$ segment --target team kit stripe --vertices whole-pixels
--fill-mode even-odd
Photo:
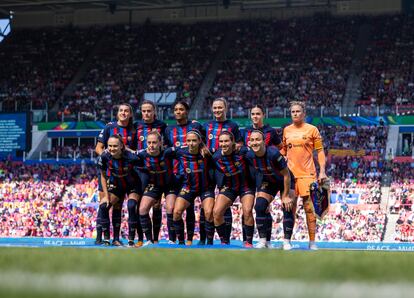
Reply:
[[[123,165],[124,165],[122,160],[120,160],[122,159],[118,160],[118,171],[120,178],[121,179],[119,179],[123,189],[126,189],[127,187],[127,182],[125,178],[126,177],[123,177],[124,174],[123,169]]]
[[[200,185],[200,173],[198,173],[199,168],[198,161],[197,157],[195,156],[194,155],[194,159],[190,166],[191,166],[192,174],[194,178],[194,184],[196,192],[198,192],[202,189],[199,188],[203,187]]]
[[[218,136],[220,135],[223,128],[223,123],[219,122],[218,122],[215,130],[213,136],[214,136],[213,141],[214,139],[213,144],[214,144],[213,146],[214,150],[218,150],[219,148],[219,141]]]
[[[209,137],[212,136],[214,137],[213,132],[214,124],[215,123],[211,122],[208,127],[207,134],[207,148],[209,148],[209,150],[212,150],[213,146],[212,148],[212,141],[214,139]]]

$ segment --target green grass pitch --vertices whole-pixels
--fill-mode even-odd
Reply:
[[[0,297],[114,297],[112,292],[106,294],[102,287],[94,293],[92,286],[84,290],[74,289],[72,283],[76,286],[77,278],[82,279],[93,278],[93,282],[108,284],[111,280],[118,279],[128,288],[128,278],[141,278],[140,282],[159,282],[159,287],[150,288],[150,293],[139,293],[141,285],[135,285],[140,296],[151,297],[193,297],[194,290],[186,290],[186,283],[198,282],[213,283],[222,280],[230,280],[230,285],[253,286],[257,283],[258,296],[267,297],[260,281],[294,282],[302,285],[361,284],[379,285],[383,283],[391,285],[397,283],[414,286],[414,254],[405,252],[345,251],[294,251],[286,252],[278,250],[216,250],[200,249],[196,250],[164,249],[88,249],[66,248],[0,248]],[[120,290],[118,297],[132,297],[133,284],[130,289]],[[58,285],[61,276],[70,276],[67,287]],[[305,297],[325,297],[311,292]],[[227,296],[231,297],[231,288]],[[209,297],[203,294],[199,297]]]

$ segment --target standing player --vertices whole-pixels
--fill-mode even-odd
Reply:
[[[294,184],[292,175],[288,168],[285,160],[277,148],[271,146],[266,148],[264,134],[258,130],[254,130],[250,136],[250,146],[251,150],[245,155],[256,170],[256,184],[258,187],[256,195],[256,202],[255,206],[256,216],[256,223],[260,239],[256,246],[258,248],[267,248],[271,247],[270,241],[267,236],[272,229],[272,219],[265,215],[270,204],[274,199],[275,195],[280,191],[282,203],[282,207],[284,216],[283,221],[283,225],[285,242],[289,243],[292,235],[294,220],[294,215],[292,211],[294,204],[294,193],[293,188]]]
[[[265,142],[266,146],[276,146],[279,150],[283,147],[279,136],[278,135],[276,130],[268,125],[269,124],[264,124],[264,116],[265,116],[263,107],[260,105],[255,105],[251,110],[251,115],[252,125],[245,128],[242,132],[242,137],[245,145],[248,146],[249,139],[251,134],[254,130],[258,130],[262,131],[265,136]]]
[[[317,173],[313,157],[313,152],[317,150],[317,157],[320,171],[318,180],[321,182],[327,178],[325,171],[326,160],[323,145],[323,141],[321,135],[316,127],[305,122],[306,112],[305,103],[294,100],[290,105],[292,124],[286,127],[283,131],[283,148],[282,153],[286,155],[289,168],[293,173],[295,177],[296,191],[296,195],[302,198],[305,212],[309,235],[309,248],[313,250],[318,249],[315,243],[316,225],[316,218],[314,212],[313,205],[310,198],[310,185],[317,180]]]
[[[165,134],[168,148],[169,147],[181,148],[179,147],[186,145],[186,136],[188,132],[194,129],[202,132],[202,125],[197,122],[192,122],[188,120],[188,113],[190,108],[186,102],[182,101],[179,101],[174,104],[174,115],[177,123],[166,127]],[[167,229],[168,227],[169,243],[175,243],[176,237],[173,225],[173,210],[175,202],[179,189],[174,193],[170,192],[166,197]],[[186,211],[187,241],[187,245],[191,245],[192,243],[194,232],[195,222],[194,203]],[[183,178],[182,169],[178,168],[180,164],[178,160],[174,160],[174,166],[175,184],[178,188],[181,184],[181,179]]]
[[[214,232],[213,212],[214,202],[214,190],[215,186],[213,182],[212,173],[213,168],[211,156],[203,156],[201,149],[203,145],[200,132],[193,130],[187,133],[186,139],[187,147],[178,148],[176,152],[176,157],[182,165],[184,177],[182,181],[181,190],[176,199],[174,207],[173,219],[175,231],[180,244],[184,244],[184,225],[182,217],[183,212],[193,203],[196,197],[200,197],[205,214],[206,223],[205,225],[207,241],[208,246],[213,244]]]
[[[166,124],[160,120],[156,119],[156,106],[152,101],[144,100],[141,107],[142,120],[137,121],[135,125],[137,137],[137,149],[139,150],[146,149],[147,145],[147,137],[150,131],[157,131],[162,137],[164,142],[165,138],[165,134]],[[154,242],[157,243],[158,242],[160,227],[161,229],[162,215],[161,202],[159,202],[153,206],[153,213],[152,217],[153,225],[153,232]]]
[[[211,153],[215,153],[219,148],[219,136],[222,131],[230,131],[234,135],[237,149],[239,149],[242,145],[242,140],[239,129],[238,125],[234,122],[230,120],[227,120],[226,115],[228,107],[227,101],[223,98],[218,98],[213,101],[212,106],[212,111],[215,119],[205,123],[204,128],[206,135],[207,148],[209,149]],[[226,224],[227,236],[228,241],[230,241],[231,234],[232,228],[232,217],[231,208],[228,208],[224,216]]]
[[[123,201],[124,197],[128,195],[129,200],[138,201],[139,195],[135,187],[140,185],[134,172],[134,167],[137,163],[138,159],[134,154],[126,150],[121,135],[114,135],[109,137],[107,145],[109,148],[98,157],[98,165],[101,171],[101,179],[103,194],[99,207],[101,217],[100,219],[104,235],[104,244],[109,245],[110,234],[109,225],[109,210],[111,206]],[[119,229],[114,229],[113,245],[118,246],[122,245],[119,238]]]
[[[123,103],[119,105],[117,116],[117,122],[113,123],[108,123],[98,136],[98,140],[95,151],[100,156],[108,145],[109,138],[114,135],[122,135],[122,140],[124,145],[132,150],[136,150],[136,135],[134,127],[133,109],[131,105],[127,103]],[[131,197],[128,201],[128,209],[129,217],[128,215],[129,234],[128,236],[130,244],[134,241],[136,230],[138,233],[138,241],[137,246],[141,246],[143,242],[143,232],[139,221],[137,208],[141,193],[138,193],[138,198],[136,201],[136,197]],[[112,215],[112,221],[114,233],[119,233],[121,222],[122,207],[123,197],[118,203],[113,206]],[[96,242],[98,245],[101,241],[102,233],[102,228],[100,222],[100,210],[98,210],[97,227],[97,237]],[[103,191],[100,176],[98,176],[99,186],[99,198],[103,198]],[[138,184],[138,190],[141,190],[141,186]],[[139,184],[141,183],[138,179]]]
[[[219,192],[214,205],[214,223],[217,231],[223,244],[229,244],[226,233],[226,229],[224,219],[224,213],[231,206],[239,195],[242,204],[244,224],[242,228],[245,232],[246,238],[245,247],[252,247],[252,242],[254,231],[254,220],[252,211],[254,203],[255,183],[250,174],[249,164],[244,155],[247,153],[248,149],[244,147],[237,153],[235,147],[236,143],[233,134],[228,131],[222,131],[219,137],[220,150],[216,151],[213,158],[216,167],[217,185]]]
[[[144,190],[139,209],[141,224],[147,240],[146,245],[152,244],[154,241],[152,225],[151,220],[149,216],[149,212],[152,207],[161,200],[163,193],[166,197],[171,193],[175,195],[175,185],[173,171],[173,158],[175,154],[174,148],[169,148],[163,151],[162,136],[156,131],[150,131],[147,136],[147,148],[138,152],[137,154],[140,161],[140,171],[143,171],[148,178],[147,179],[148,183],[144,186]]]

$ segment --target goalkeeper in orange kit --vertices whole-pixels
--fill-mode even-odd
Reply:
[[[306,113],[305,104],[299,101],[293,101],[290,106],[290,110],[292,119],[292,124],[284,128],[282,141],[283,147],[281,153],[285,155],[287,159],[289,168],[295,177],[295,187],[296,195],[302,198],[305,212],[309,235],[309,248],[313,250],[318,249],[315,243],[316,225],[316,219],[312,202],[310,198],[310,185],[317,180],[322,183],[327,179],[325,171],[326,158],[324,153],[323,142],[321,135],[316,127],[305,122]],[[313,157],[313,152],[317,150],[317,157],[320,171],[318,177]],[[283,249],[291,249],[290,242],[284,242]]]

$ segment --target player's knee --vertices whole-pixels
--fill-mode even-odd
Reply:
[[[219,219],[223,218],[225,210],[222,209],[224,208],[215,207],[213,210],[213,217],[215,221]]]
[[[248,221],[252,219],[253,219],[253,214],[252,209],[243,209],[243,219],[244,221]]]
[[[313,210],[312,202],[308,199],[309,200],[304,200],[303,205],[304,209],[306,214],[310,214],[311,212],[313,214],[314,211]]]
[[[204,208],[204,214],[207,221],[212,221],[214,217],[213,216],[213,208]]]
[[[145,215],[149,213],[150,206],[146,206],[146,205],[144,206],[140,206],[139,209],[139,214],[141,215]]]
[[[173,215],[173,220],[175,221],[183,218],[182,217],[183,212],[182,208],[174,208]]]
[[[166,204],[166,209],[165,209],[167,214],[172,214],[174,209],[174,205]]]
[[[264,215],[265,214],[267,209],[269,205],[269,203],[266,199],[262,197],[258,197],[256,200],[255,209],[256,213],[260,216]]]
[[[129,200],[128,200],[127,204],[127,208],[129,213],[133,213],[136,212],[137,206],[137,201],[131,199]]]
[[[253,206],[249,205],[250,206],[243,206],[242,208],[243,216],[253,216]]]

